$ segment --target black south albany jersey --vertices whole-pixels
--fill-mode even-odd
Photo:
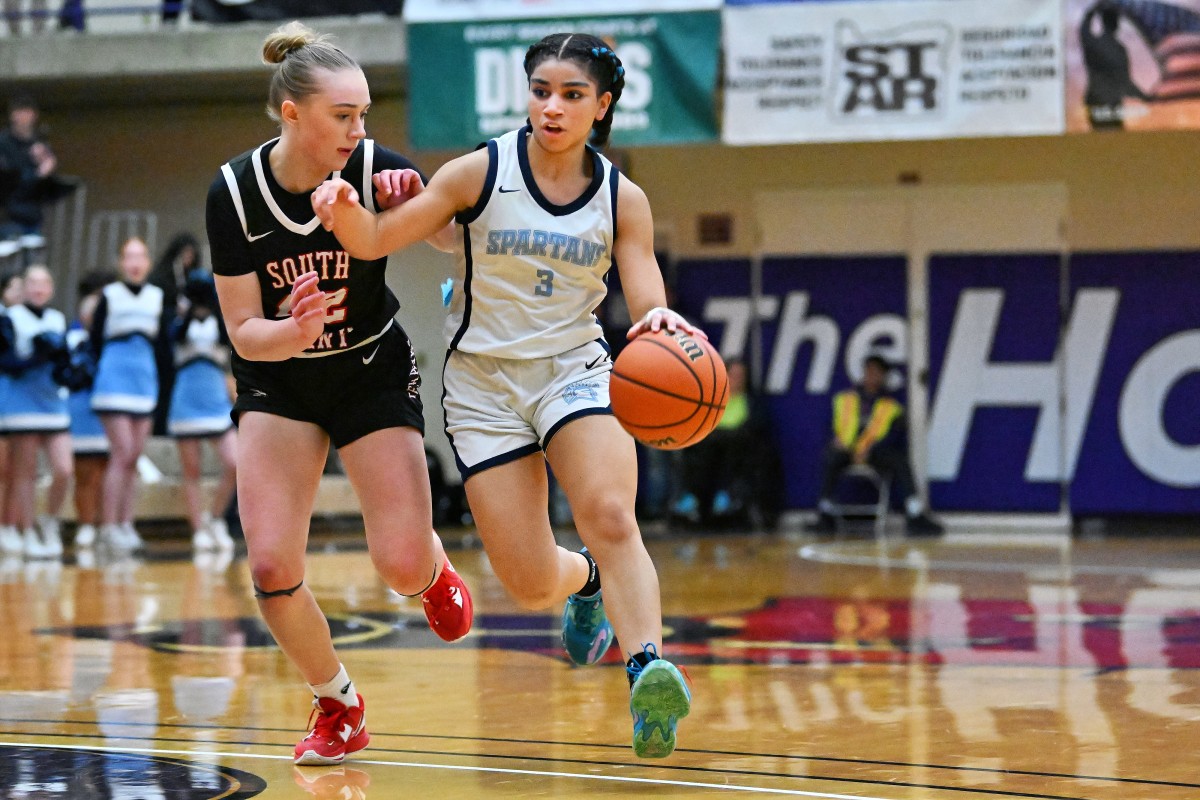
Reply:
[[[324,333],[299,358],[315,358],[344,352],[376,340],[391,324],[400,304],[385,283],[386,257],[373,261],[356,260],[345,251],[332,232],[324,230],[311,208],[311,192],[292,194],[281,187],[272,174],[268,156],[277,138],[235,158],[223,165],[209,189],[206,214],[213,272],[223,276],[256,274],[262,295],[264,319],[286,318],[290,311],[290,291],[298,276],[312,270],[320,274],[319,288],[328,295]],[[333,174],[354,184],[365,207],[377,214],[371,175],[387,169],[416,169],[409,160],[368,140],[361,141],[343,170]]]

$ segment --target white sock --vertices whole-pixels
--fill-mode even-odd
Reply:
[[[320,685],[310,685],[310,689],[317,698],[324,697],[334,699],[350,707],[358,706],[358,702],[356,689],[344,666],[340,664],[338,673],[329,681]]]
[[[916,517],[921,514],[924,508],[923,504],[920,498],[916,495],[909,497],[906,501],[906,513],[908,517]]]

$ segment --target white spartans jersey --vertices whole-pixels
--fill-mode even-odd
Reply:
[[[543,358],[563,353],[602,337],[601,328],[593,312],[606,295],[605,277],[612,263],[619,173],[604,156],[588,148],[594,166],[592,182],[577,200],[561,206],[549,202],[538,189],[529,166],[527,147],[528,126],[488,142],[489,166],[484,188],[477,205],[457,215],[463,238],[456,249],[457,268],[446,331],[450,349],[503,358]]]

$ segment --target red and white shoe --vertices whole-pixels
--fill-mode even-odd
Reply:
[[[309,734],[297,744],[294,753],[294,763],[300,765],[331,765],[340,764],[346,756],[363,749],[369,744],[370,737],[365,727],[365,705],[361,695],[357,695],[359,705],[355,707],[347,706],[333,698],[314,698],[316,720]]]
[[[423,607],[431,629],[443,640],[450,642],[460,639],[468,633],[473,621],[473,604],[470,592],[447,558],[442,572],[438,579],[422,596]]]

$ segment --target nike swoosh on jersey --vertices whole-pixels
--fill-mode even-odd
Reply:
[[[378,352],[381,346],[382,345],[378,345],[372,352],[369,356],[364,356],[362,360],[363,365],[369,365],[373,360],[375,356]]]
[[[585,368],[590,370],[607,359],[608,357],[607,355],[603,355],[598,357],[592,361],[585,364]]]
[[[265,237],[269,235],[275,231],[271,230],[264,233],[256,235],[251,235],[247,234],[247,238],[249,242],[253,242]]]
[[[507,189],[502,186],[498,188],[500,193],[508,193],[519,192],[522,191],[518,188],[511,189]]]

